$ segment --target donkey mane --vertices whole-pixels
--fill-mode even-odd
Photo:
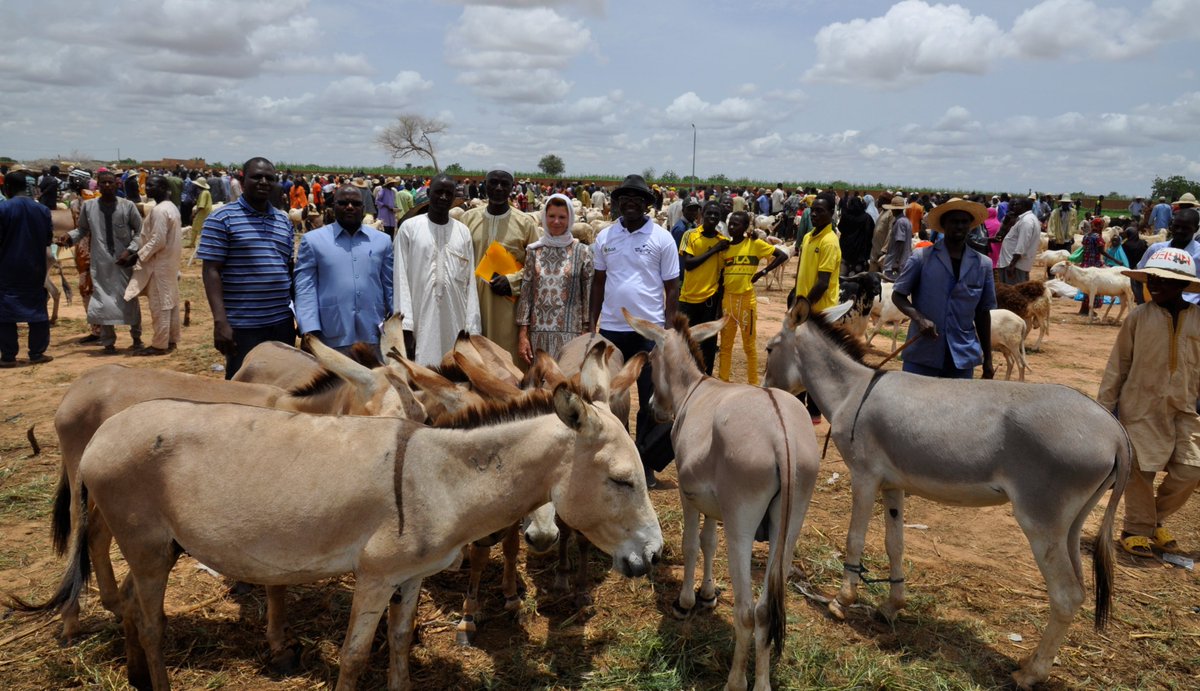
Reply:
[[[830,323],[819,315],[814,315],[805,322],[812,325],[816,330],[831,341],[836,346],[858,363],[866,365],[865,358],[867,351],[866,346],[848,330],[839,324]]]
[[[689,320],[687,316],[681,313],[676,313],[673,326],[675,331],[684,338],[690,353],[695,363],[702,373],[705,366],[699,343],[691,336]]]
[[[469,378],[465,372],[454,361],[448,361],[442,364],[430,366],[429,369],[439,375],[451,382],[456,384],[463,383],[471,383]]]
[[[383,364],[376,355],[374,346],[368,343],[362,342],[356,342],[351,347],[348,356],[357,363],[369,368],[376,368]]]
[[[507,399],[488,399],[481,405],[470,406],[460,411],[441,415],[432,422],[432,427],[446,429],[472,429],[489,426],[493,426],[530,419],[555,412],[554,393],[543,389],[533,389],[518,397]],[[567,383],[563,385],[583,398],[582,392],[577,385]]]
[[[327,369],[323,368],[307,383],[291,389],[288,393],[293,396],[298,397],[310,397],[319,395],[328,391],[339,385],[342,380],[338,375]]]

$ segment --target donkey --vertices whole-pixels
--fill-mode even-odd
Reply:
[[[137,688],[161,691],[170,687],[163,653],[165,585],[173,565],[182,551],[236,579],[278,586],[305,583],[353,571],[356,583],[347,635],[341,651],[338,691],[352,690],[365,667],[380,614],[388,608],[389,689],[411,689],[407,662],[421,580],[453,563],[466,543],[513,523],[536,506],[552,499],[567,520],[613,557],[614,569],[628,577],[645,575],[659,559],[663,537],[644,484],[636,448],[619,421],[601,406],[590,405],[565,384],[552,392],[532,391],[518,400],[471,409],[441,430],[395,418],[318,416],[233,404],[163,400],[137,404],[105,421],[85,451],[74,485],[81,503],[74,509],[71,559],[55,597],[35,609],[49,610],[76,600],[88,577],[86,498],[93,499],[127,559],[131,575],[121,587],[127,604],[124,622],[129,682]]]
[[[168,371],[109,365],[90,370],[72,383],[55,413],[55,426],[59,437],[62,463],[52,519],[52,532],[55,549],[61,556],[66,550],[70,528],[71,486],[84,450],[103,421],[141,401],[171,397],[199,401],[242,403],[302,412],[366,415],[396,415],[424,419],[424,413],[410,391],[386,370],[372,371],[313,339],[311,346],[317,358],[295,351],[314,363],[316,376],[290,392],[270,385],[232,382]],[[120,614],[122,607],[109,554],[112,539],[104,520],[93,511],[89,524],[88,543],[101,600],[107,610]],[[78,608],[73,606],[63,611],[63,638],[70,639],[79,634]]]
[[[583,367],[592,357],[601,357],[610,379],[607,390],[588,392],[593,400],[607,400],[614,415],[628,428],[631,400],[630,388],[636,381],[646,361],[646,355],[641,352],[626,362],[618,349],[602,336],[591,333],[576,337],[563,346],[557,363],[545,352],[539,350],[522,383],[524,387],[543,386],[551,389],[559,383],[580,375]],[[530,514],[524,522],[522,532],[526,544],[533,553],[542,554],[557,546],[558,550],[554,590],[560,592],[571,591],[569,549],[569,541],[563,538],[563,530],[569,528],[557,520],[553,504],[547,503]],[[584,585],[588,576],[589,543],[578,531],[568,531],[575,539],[579,554],[575,576],[574,599],[575,605],[582,608],[592,603]]]
[[[713,578],[713,562],[717,545],[716,521],[724,522],[734,603],[735,650],[726,689],[746,689],[745,670],[752,632],[755,642],[755,691],[770,689],[770,643],[777,654],[782,653],[786,624],[786,581],[791,569],[791,559],[816,482],[819,463],[817,443],[806,409],[797,399],[781,391],[719,381],[702,373],[698,342],[715,336],[726,322],[724,318],[689,329],[686,318],[680,316],[670,331],[624,312],[625,320],[642,336],[655,342],[649,358],[654,386],[653,413],[660,423],[674,418],[672,433],[684,519],[684,572],[681,593],[672,607],[677,617],[686,617],[697,604],[704,609],[715,607],[717,595]],[[770,541],[765,588],[754,606],[750,563],[754,540]],[[697,549],[704,549],[703,582],[698,592],[693,591]],[[702,532],[699,525],[701,513],[705,518]]]
[[[855,600],[866,533],[876,495],[881,492],[887,513],[885,542],[890,565],[890,596],[879,612],[892,621],[905,603],[903,561],[903,506],[905,492],[959,506],[989,506],[1012,502],[1014,515],[1029,541],[1050,595],[1050,619],[1037,649],[1012,676],[1020,688],[1028,688],[1048,677],[1050,666],[1084,598],[1084,579],[1079,548],[1082,524],[1110,486],[1113,490],[1094,544],[1095,628],[1103,630],[1110,612],[1113,571],[1112,531],[1115,512],[1129,473],[1132,453],[1127,435],[1115,418],[1091,399],[1065,386],[994,381],[943,380],[906,373],[877,371],[863,364],[864,347],[844,330],[812,316],[810,303],[801,297],[786,316],[781,331],[769,342],[766,383],[796,393],[806,389],[830,421],[832,437],[851,472],[852,508],[841,590],[828,609],[840,620]],[[916,409],[923,413],[915,417],[907,412]]]

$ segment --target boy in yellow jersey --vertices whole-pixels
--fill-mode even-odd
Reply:
[[[795,296],[805,296],[811,304],[813,311],[818,313],[838,305],[839,291],[839,274],[841,262],[841,251],[838,237],[833,230],[832,224],[836,199],[832,191],[824,191],[816,195],[810,208],[810,213],[813,229],[803,236],[796,285],[793,295],[789,300],[789,308]],[[814,425],[821,422],[821,413],[810,396],[806,396],[806,405]]]
[[[722,260],[720,255],[729,245],[729,240],[719,235],[717,228],[721,218],[721,208],[717,201],[709,201],[703,209],[703,225],[685,234],[679,248],[680,260],[683,270],[683,281],[679,297],[679,311],[688,317],[689,321],[693,325],[715,320],[720,316],[720,298],[717,293],[721,283]],[[712,375],[717,346],[716,339],[709,339],[700,344],[706,374]]]
[[[747,362],[748,383],[755,386],[759,384],[756,331],[756,294],[752,284],[788,259],[788,253],[761,239],[745,236],[751,220],[745,211],[732,213],[728,222],[730,245],[722,254],[724,269],[723,279],[724,293],[722,304],[723,314],[729,318],[720,334],[719,378],[729,382],[734,341],[739,330]],[[764,268],[759,268],[761,261],[772,256],[772,261]]]

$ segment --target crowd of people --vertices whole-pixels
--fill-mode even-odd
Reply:
[[[1099,207],[1080,216],[1079,204],[1066,195],[976,195],[964,197],[886,191],[877,195],[801,188],[672,190],[631,174],[613,189],[594,183],[536,184],[499,165],[477,182],[440,174],[428,179],[279,173],[269,160],[256,156],[236,171],[102,170],[61,180],[59,169],[4,171],[0,214],[0,367],[16,366],[17,323],[28,323],[28,362],[50,362],[45,280],[51,244],[73,247],[90,331],[82,340],[116,354],[117,327],[128,326],[134,355],[157,356],[174,351],[180,339],[178,272],[189,225],[213,319],[213,346],[225,356],[225,375],[232,378],[251,349],[270,340],[295,345],[297,335],[309,334],[339,351],[364,342],[379,350],[381,323],[401,313],[408,355],[419,364],[437,365],[461,331],[485,335],[527,367],[540,349],[555,357],[570,339],[596,330],[629,358],[654,346],[629,326],[623,313],[670,327],[677,313],[696,323],[728,318],[719,337],[700,346],[705,372],[730,381],[733,346],[741,336],[749,384],[758,384],[756,283],[795,254],[800,258],[788,302],[803,298],[818,313],[838,308],[842,279],[871,271],[892,283],[895,305],[912,321],[902,363],[907,373],[950,378],[992,377],[989,312],[996,307],[995,285],[1027,282],[1043,238],[1084,267],[1120,266],[1137,285],[1138,307],[1122,325],[1097,398],[1126,424],[1139,462],[1128,495],[1122,547],[1139,557],[1179,547],[1161,521],[1182,506],[1200,480],[1200,296],[1197,204],[1192,194],[1151,206],[1136,198],[1124,228],[1106,241]],[[650,416],[651,374],[648,365],[639,375],[636,438],[649,485],[672,458],[668,427]],[[584,209],[613,220],[588,245],[571,232]],[[50,216],[66,190],[74,222],[72,230],[54,238]],[[299,238],[289,210],[329,217]],[[142,340],[141,297],[147,298],[153,334],[148,345]],[[455,218],[451,208],[473,198],[483,200]],[[1164,230],[1166,239],[1150,244],[1141,235]],[[769,231],[756,224],[763,216],[771,218]],[[822,412],[809,400],[814,424]],[[145,216],[137,204],[155,202]],[[1155,491],[1155,472],[1167,476]]]

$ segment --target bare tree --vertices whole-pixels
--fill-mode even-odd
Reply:
[[[447,124],[435,119],[412,113],[404,113],[399,116],[396,122],[383,130],[375,140],[391,157],[393,161],[413,155],[430,159],[436,172],[440,172],[435,154],[435,148],[432,138],[447,129]]]

